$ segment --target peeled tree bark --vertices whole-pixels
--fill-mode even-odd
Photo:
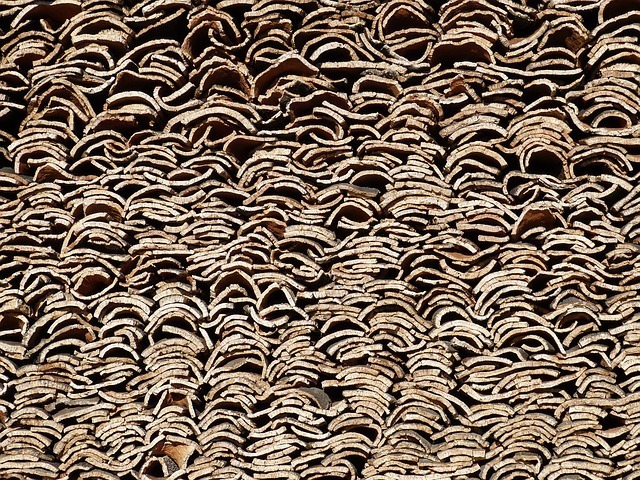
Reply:
[[[629,0],[555,1],[282,0],[30,1],[0,0],[0,477],[10,479],[425,479],[592,478],[631,479],[637,476],[640,252],[639,121],[640,5]]]

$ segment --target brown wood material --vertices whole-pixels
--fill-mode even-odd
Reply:
[[[0,0],[0,479],[172,479],[377,479],[636,479],[640,414],[640,5],[632,0],[450,1],[404,0],[125,0]]]

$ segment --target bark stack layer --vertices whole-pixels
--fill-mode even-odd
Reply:
[[[0,0],[0,477],[10,479],[425,479],[635,479],[640,465],[640,186],[640,4],[627,0],[488,1],[246,0],[130,0]]]

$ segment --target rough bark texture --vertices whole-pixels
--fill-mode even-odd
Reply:
[[[630,0],[452,1],[200,0],[0,0],[0,478],[7,479],[450,479],[635,479],[640,467],[640,3]]]

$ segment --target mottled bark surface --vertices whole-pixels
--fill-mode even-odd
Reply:
[[[640,152],[640,3],[628,0],[452,1],[201,0],[0,0],[0,479],[437,479],[634,479],[640,465]]]

